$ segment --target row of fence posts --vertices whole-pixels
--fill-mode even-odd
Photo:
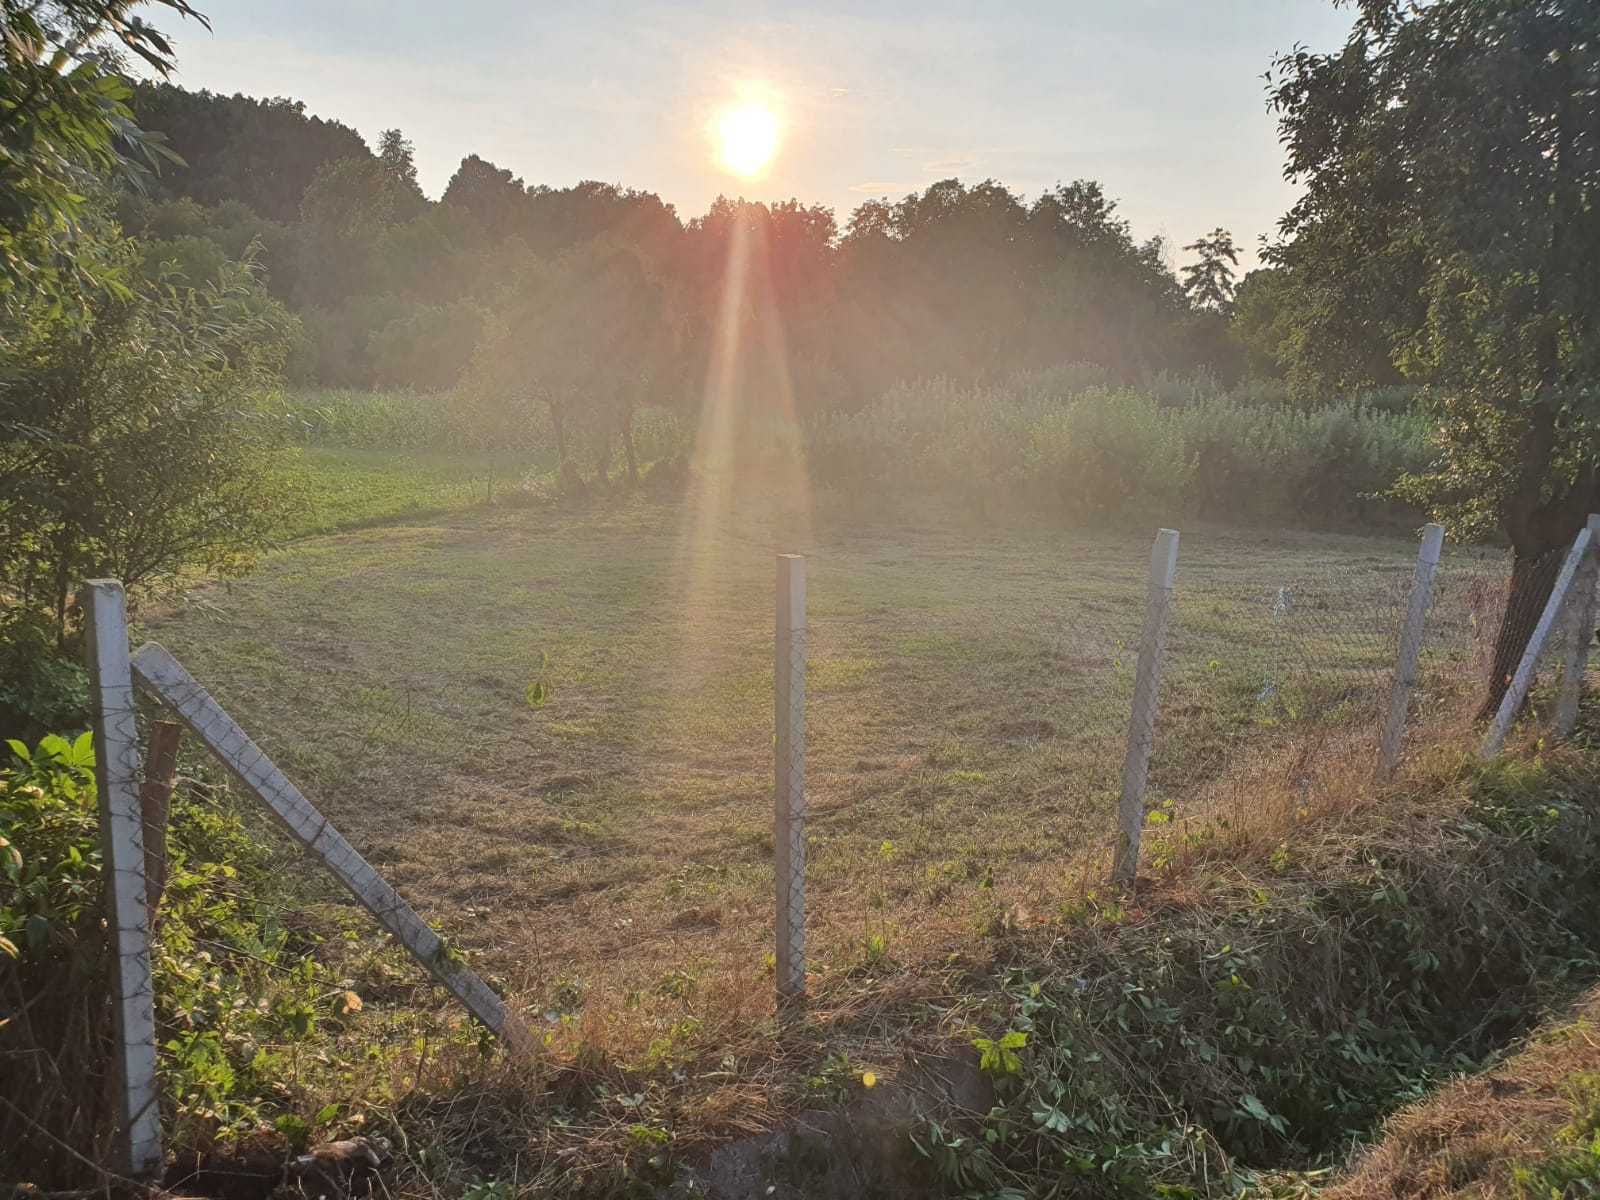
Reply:
[[[164,876],[164,833],[179,730],[169,722],[155,724],[142,789],[134,694],[136,681],[178,719],[370,910],[380,923],[496,1034],[521,1051],[531,1044],[522,1023],[476,975],[441,952],[444,944],[167,652],[152,644],[131,656],[122,586],[114,580],[95,580],[85,586],[86,626],[102,850],[110,928],[115,942],[113,978],[118,1059],[118,1159],[130,1176],[149,1177],[163,1162],[149,930]],[[780,1005],[793,1006],[804,999],[806,948],[806,590],[804,557],[784,554],[777,558],[775,642],[775,741],[776,987]],[[1562,615],[1567,613],[1566,647],[1555,709],[1555,733],[1564,737],[1575,726],[1600,580],[1600,516],[1592,516],[1574,541],[1481,750],[1485,758],[1497,754],[1532,684],[1540,658]],[[1153,752],[1164,644],[1178,560],[1179,532],[1162,528],[1152,547],[1145,614],[1127,736],[1112,881],[1130,887],[1136,875],[1150,757]],[[1378,774],[1391,772],[1399,760],[1444,530],[1429,524],[1424,532],[1401,631],[1391,699],[1379,746]]]
[[[775,739],[776,993],[781,1007],[803,1001],[805,989],[805,864],[806,860],[805,721],[806,625],[804,557],[786,554],[777,557],[775,662]],[[1600,584],[1600,515],[1592,515],[1575,539],[1481,748],[1483,758],[1497,755],[1534,681],[1540,659],[1564,611],[1567,616],[1566,643],[1554,712],[1554,733],[1565,738],[1576,724],[1589,644],[1595,629],[1597,588]],[[1110,881],[1126,889],[1133,885],[1137,870],[1150,760],[1153,752],[1164,649],[1177,567],[1180,535],[1176,530],[1160,529],[1151,551],[1145,612],[1126,742]],[[1379,740],[1376,776],[1381,779],[1394,771],[1402,754],[1426,624],[1445,535],[1441,524],[1425,525],[1400,630],[1394,676]]]

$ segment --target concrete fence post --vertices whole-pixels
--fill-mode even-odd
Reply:
[[[1415,687],[1418,662],[1426,617],[1431,601],[1434,578],[1440,558],[1445,531],[1441,524],[1426,525],[1419,550],[1408,604],[1400,634],[1399,646],[1388,715],[1380,738],[1379,775],[1390,774],[1397,765],[1403,744],[1412,691]]]
[[[776,990],[780,1005],[799,1002],[805,991],[805,868],[806,864],[805,725],[806,628],[805,607],[805,559],[800,555],[780,555],[777,559],[776,590],[775,687],[775,822],[776,914]]]
[[[1157,534],[1151,554],[1146,611],[1137,666],[1119,808],[1118,833],[1112,872],[1112,882],[1125,886],[1134,882],[1145,815],[1144,800],[1150,759],[1153,749],[1162,662],[1171,594],[1174,584],[1179,544],[1179,532],[1162,528]]]
[[[1512,724],[1531,687],[1539,659],[1542,655],[1562,608],[1573,588],[1575,578],[1583,561],[1588,554],[1594,534],[1586,527],[1578,533],[1563,563],[1544,609],[1487,733],[1480,753],[1482,758],[1490,759],[1499,753]]]
[[[1586,670],[1589,646],[1595,632],[1597,590],[1600,586],[1600,513],[1588,516],[1587,529],[1591,536],[1589,553],[1585,557],[1575,578],[1573,598],[1568,610],[1569,618],[1561,682],[1556,705],[1554,725],[1556,736],[1564,738],[1569,736],[1576,724]]]
[[[147,1178],[163,1168],[155,1024],[144,847],[139,790],[139,755],[124,592],[120,582],[103,578],[85,584],[86,651],[90,682],[102,866],[113,954],[114,1027],[118,1045],[116,1085],[117,1157],[119,1169],[134,1178]]]

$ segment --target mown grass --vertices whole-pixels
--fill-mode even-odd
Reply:
[[[277,536],[286,540],[400,520],[434,517],[483,503],[491,496],[495,478],[503,491],[506,477],[487,456],[441,452],[336,448],[315,446],[278,450],[277,470],[284,517]]]
[[[441,515],[303,541],[269,558],[253,577],[203,592],[150,626],[410,897],[515,980],[530,1005],[571,985],[604,1012],[676,971],[745,979],[758,999],[771,942],[771,553],[796,547],[810,554],[808,758],[812,973],[849,972],[872,937],[901,958],[983,926],[1011,905],[1048,913],[1073,899],[1062,859],[1110,839],[1144,602],[1148,535],[1024,528],[1000,535],[959,525],[800,527],[793,517],[752,512],[707,523],[697,503],[623,498],[585,508],[448,508],[471,484],[403,484],[386,517],[438,496]],[[1381,701],[1412,547],[1406,539],[1194,530],[1186,534],[1152,782],[1152,807],[1182,816],[1243,752],[1266,757],[1287,736],[1326,726],[1330,737]],[[1294,769],[1313,787],[1316,764],[1304,759]],[[549,693],[537,708],[527,698],[536,681]]]
[[[1098,941],[1131,923],[1148,942],[1151,985],[1172,985],[1174,944],[1204,965],[1222,944],[1260,938],[1263,956],[1322,937],[1327,962],[1360,949],[1362,921],[1385,928],[1391,842],[1361,843],[1374,733],[1415,546],[1407,538],[1185,528],[1152,781],[1142,906],[1099,888],[1115,807],[1149,555],[1149,532],[989,526],[930,516],[915,524],[836,519],[826,495],[811,504],[726,504],[698,486],[685,499],[616,494],[581,504],[472,505],[301,540],[269,556],[253,577],[200,591],[148,623],[391,880],[504,988],[545,1037],[549,1055],[533,1074],[419,1051],[414,1092],[363,1113],[408,1138],[401,1191],[461,1187],[529,1157],[526,1180],[604,1195],[663,1184],[721,1139],[767,1128],[799,1109],[862,1096],[864,1072],[892,1080],[916,1057],[998,1034],[1032,1002],[1016,971],[1030,970],[1069,1016],[1087,963],[1115,979]],[[799,1025],[776,1021],[771,995],[771,555],[783,549],[808,554],[809,981],[814,1007]],[[1499,562],[1453,549],[1442,571],[1416,708],[1422,725],[1452,734],[1490,611]],[[1226,1072],[1187,1073],[1220,1123],[1194,1143],[1195,1163],[1214,1164],[1218,1137],[1288,1162],[1318,1146],[1291,1106],[1321,1103],[1288,1069],[1251,1081],[1244,1049]],[[948,1147],[971,1134],[951,1125],[931,1157],[907,1168],[932,1191],[963,1189],[977,1177],[1027,1179],[1027,1157]],[[1133,1195],[1144,1177],[1182,1178],[1152,1108],[1118,1137],[1093,1135]],[[1415,1059],[1396,1054],[1343,1119],[1352,1132],[1443,1061],[1426,1045]],[[1432,766],[1440,807],[1427,826],[1449,832],[1462,772]],[[1287,1132],[1255,1134],[1249,1098],[1287,1113]],[[1360,920],[1329,927],[1317,906],[1349,900]],[[1116,1056],[1120,1000],[1094,1015]],[[1253,1017],[1238,1037],[1281,1038]],[[1136,1088],[1104,1101],[1117,1108],[1149,1099]],[[1413,817],[1386,814],[1386,839]],[[1032,1122],[1024,1106],[995,1122]],[[1083,1093],[1085,1120],[1103,1100]]]

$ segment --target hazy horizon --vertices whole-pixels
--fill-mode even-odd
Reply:
[[[1165,236],[1173,251],[1219,224],[1232,230],[1246,267],[1296,193],[1286,180],[1262,79],[1273,55],[1299,42],[1319,49],[1338,43],[1352,18],[1325,0],[1243,0],[1202,10],[1194,5],[1150,0],[1017,6],[1002,20],[981,16],[974,5],[947,4],[863,18],[827,5],[784,20],[777,5],[698,3],[679,10],[623,2],[548,16],[523,12],[507,0],[475,4],[473,20],[442,24],[422,5],[361,0],[335,7],[293,0],[267,11],[240,0],[205,3],[213,33],[192,22],[165,22],[180,56],[174,81],[187,88],[302,100],[309,112],[354,126],[371,144],[385,128],[399,127],[414,144],[421,184],[436,199],[463,157],[474,152],[525,179],[558,187],[593,178],[657,193],[685,220],[702,213],[719,194],[826,204],[844,221],[863,199],[900,196],[952,175],[970,183],[991,177],[1030,198],[1056,183],[1086,177],[1101,180],[1138,237]],[[762,178],[744,179],[718,167],[709,130],[718,111],[752,94],[775,108],[783,128],[777,155]]]

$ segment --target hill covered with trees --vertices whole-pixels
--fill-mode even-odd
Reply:
[[[157,83],[138,86],[131,105],[139,125],[161,131],[184,163],[167,166],[147,194],[123,199],[119,212],[126,228],[147,238],[152,259],[170,257],[187,276],[207,276],[254,241],[269,289],[304,318],[304,339],[290,369],[303,381],[352,386],[449,387],[461,377],[493,314],[520,305],[539,282],[583,271],[572,260],[598,244],[637,259],[637,271],[661,292],[655,317],[669,362],[645,365],[657,385],[682,383],[705,365],[716,323],[728,318],[783,335],[781,356],[769,338],[740,365],[752,383],[790,390],[803,407],[859,404],[899,379],[939,375],[972,382],[1022,368],[1091,361],[1126,379],[1151,370],[1208,367],[1231,378],[1243,361],[1221,315],[1231,292],[1231,243],[1223,233],[1206,274],[1187,290],[1169,265],[1169,248],[1158,238],[1139,240],[1099,183],[1081,179],[1026,198],[991,180],[969,185],[951,178],[905,198],[868,200],[842,221],[828,208],[793,199],[771,203],[719,198],[705,214],[684,219],[653,193],[591,180],[566,187],[526,184],[509,170],[468,153],[436,203],[419,189],[409,144],[398,130],[386,131],[374,152],[347,126],[308,115],[298,102],[228,97]],[[754,270],[732,314],[722,309],[727,263],[736,247]]]

